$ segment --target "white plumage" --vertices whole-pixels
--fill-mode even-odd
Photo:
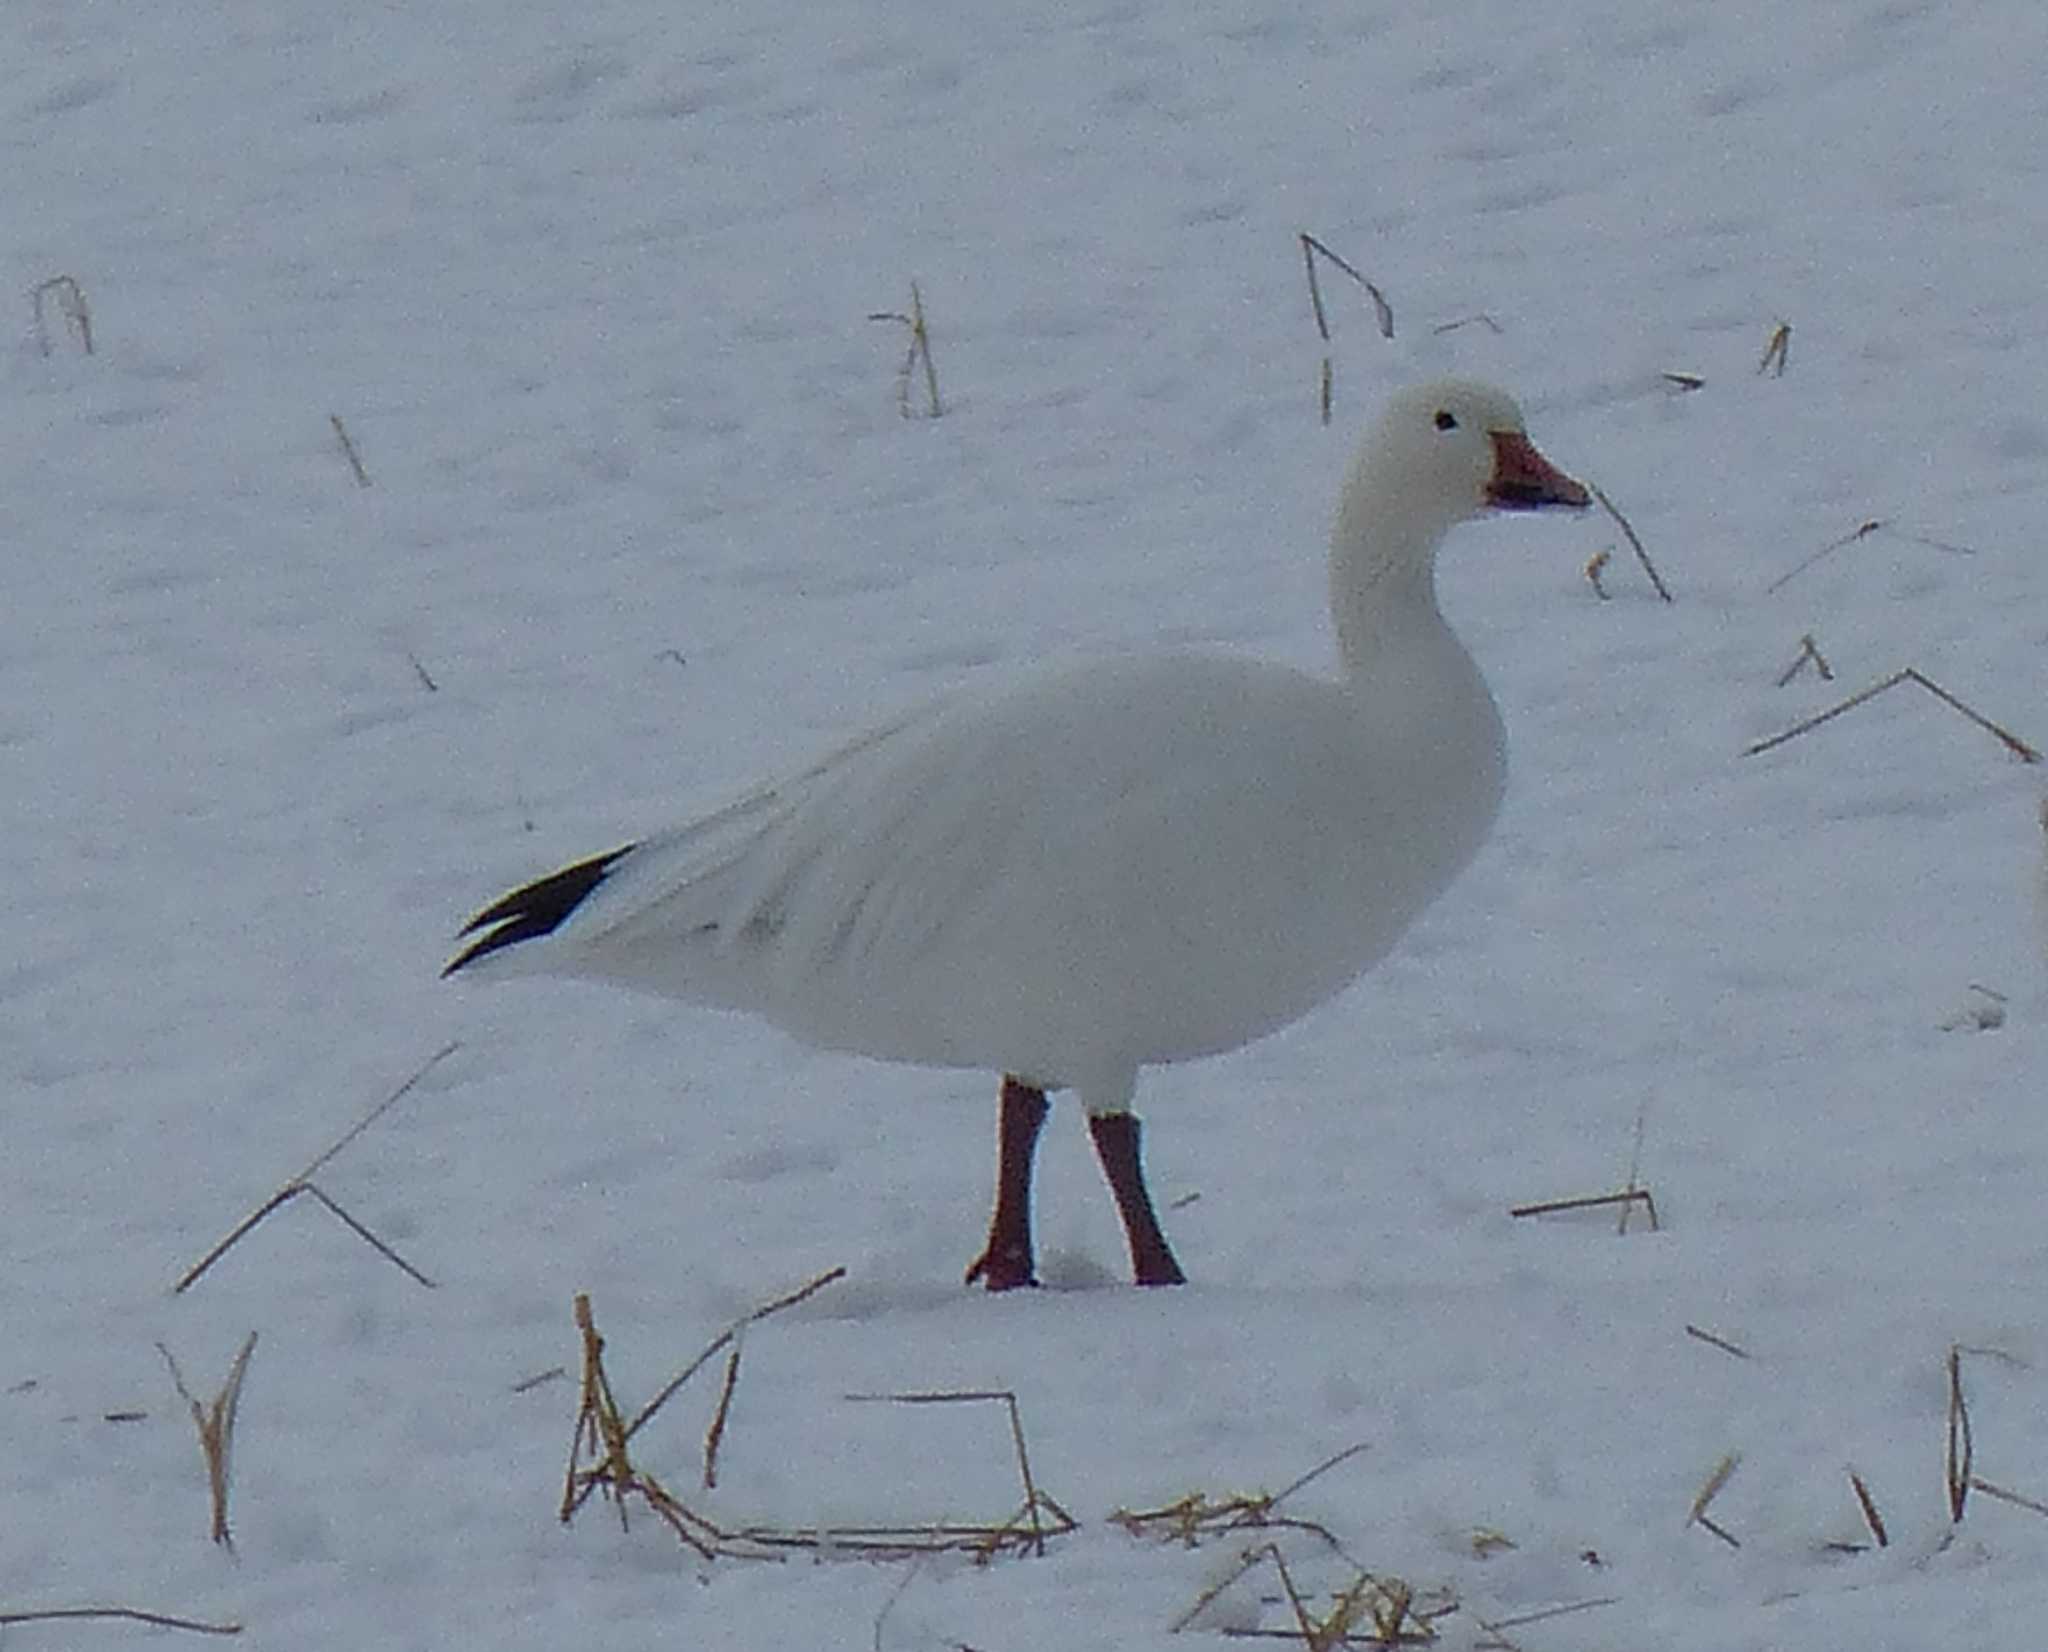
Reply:
[[[1145,1195],[1130,1104],[1140,1068],[1226,1051],[1296,1019],[1373,965],[1477,851],[1497,811],[1505,770],[1502,723],[1481,675],[1437,608],[1433,559],[1447,530],[1488,508],[1583,507],[1587,493],[1536,454],[1510,397],[1457,380],[1396,395],[1349,473],[1331,546],[1331,597],[1342,670],[1327,679],[1254,659],[1171,651],[1043,669],[945,697],[710,815],[550,876],[485,909],[465,931],[479,937],[451,964],[584,976],[760,1016],[815,1044],[900,1061],[1004,1073],[1003,1180],[989,1249],[975,1266],[994,1288],[1030,1282],[1029,1173],[1045,1090],[1075,1088],[1088,1111],[1145,1283],[1180,1279]]]

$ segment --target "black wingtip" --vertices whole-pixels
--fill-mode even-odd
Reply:
[[[635,846],[630,844],[569,866],[514,891],[474,915],[459,932],[465,936],[485,932],[461,952],[442,970],[443,979],[498,950],[552,933],[604,880],[613,865]]]

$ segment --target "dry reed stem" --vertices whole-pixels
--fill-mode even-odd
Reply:
[[[927,411],[923,416],[933,419],[941,417],[943,413],[929,333],[918,284],[914,279],[911,283],[911,306],[909,312],[870,312],[867,319],[874,322],[888,322],[903,325],[908,329],[910,343],[897,375],[897,396],[900,415],[905,418],[917,417],[911,408],[910,387],[913,372],[922,362],[927,396]]]
[[[1790,323],[1781,320],[1774,327],[1757,369],[1759,375],[1769,372],[1773,377],[1782,377],[1789,364],[1789,344],[1792,331]]]
[[[1108,1518],[1134,1536],[1158,1535],[1192,1548],[1204,1537],[1214,1537],[1249,1528],[1264,1529],[1282,1528],[1312,1533],[1341,1555],[1344,1546],[1328,1528],[1312,1520],[1278,1514],[1279,1505],[1325,1473],[1369,1449],[1369,1442],[1357,1442],[1329,1456],[1275,1494],[1237,1494],[1215,1499],[1199,1490],[1153,1510],[1116,1509]]]
[[[1042,1493],[1034,1510],[1018,1509],[1001,1522],[993,1525],[935,1522],[926,1524],[787,1528],[756,1525],[724,1530],[694,1513],[691,1518],[717,1543],[716,1555],[726,1558],[769,1559],[805,1551],[821,1557],[844,1554],[877,1561],[897,1561],[944,1553],[965,1554],[978,1565],[987,1565],[1000,1555],[1031,1553],[1036,1539],[1028,1523],[1034,1513],[1040,1518],[1044,1537],[1055,1538],[1079,1530],[1079,1523],[1054,1499]]]
[[[1999,1348],[1953,1343],[1946,1358],[1949,1391],[1944,1472],[1952,1523],[1960,1523],[1966,1510],[1969,1492],[1973,1490],[2048,1516],[2048,1505],[1987,1482],[1973,1474],[1974,1444],[1971,1422],[1961,1379],[1961,1359],[1964,1354],[1997,1359],[2025,1368],[2025,1363]]]
[[[1848,1472],[1854,1494],[1866,1524],[1879,1548],[1888,1547],[1888,1532],[1866,1483],[1858,1471],[1851,1467]]]
[[[1378,1576],[1360,1569],[1351,1582],[1335,1593],[1330,1611],[1318,1618],[1301,1591],[1278,1544],[1268,1542],[1245,1551],[1234,1570],[1208,1587],[1170,1627],[1169,1633],[1180,1633],[1192,1625],[1215,1599],[1257,1565],[1268,1561],[1276,1572],[1295,1619],[1295,1630],[1223,1629],[1226,1638],[1298,1640],[1309,1652],[1334,1652],[1335,1648],[1363,1645],[1385,1648],[1433,1643],[1438,1637],[1434,1621],[1457,1611],[1457,1602],[1447,1598],[1434,1607],[1418,1607],[1415,1588],[1400,1577]],[[1354,1639],[1353,1630],[1363,1616],[1372,1624],[1370,1638]]]
[[[1611,600],[1603,581],[1603,575],[1612,560],[1612,547],[1602,549],[1589,558],[1582,571],[1600,600]]]
[[[371,486],[371,480],[361,460],[359,453],[340,416],[330,412],[330,423],[358,488],[367,488]]]
[[[1276,1506],[1331,1470],[1370,1449],[1370,1442],[1360,1441],[1339,1450],[1318,1463],[1269,1499],[1269,1506]]]
[[[1319,1634],[1321,1626],[1316,1623],[1295,1585],[1283,1555],[1277,1545],[1268,1545],[1266,1552],[1279,1576],[1293,1611],[1305,1646],[1312,1652],[1324,1652],[1328,1644]]]
[[[189,1391],[173,1355],[163,1342],[155,1344],[170,1370],[177,1393],[186,1402],[198,1432],[202,1453],[207,1466],[211,1507],[211,1540],[232,1552],[234,1547],[228,1520],[232,1444],[241,1388],[258,1336],[253,1330],[242,1344],[223,1385],[210,1404],[204,1405]]]
[[[1145,1511],[1118,1507],[1107,1518],[1135,1537],[1158,1536],[1162,1541],[1177,1542],[1188,1548],[1197,1548],[1203,1539],[1246,1529],[1286,1529],[1310,1533],[1341,1553],[1341,1543],[1330,1529],[1312,1520],[1273,1513],[1274,1498],[1266,1495],[1229,1495],[1213,1501],[1206,1492],[1194,1492],[1163,1506]]]
[[[1430,329],[1434,335],[1443,335],[1471,325],[1480,325],[1496,336],[1501,335],[1505,330],[1492,315],[1482,312],[1437,324]]]
[[[1786,687],[1810,662],[1823,681],[1834,681],[1834,672],[1820,650],[1811,632],[1801,635],[1799,652],[1776,679],[1776,687]]]
[[[1766,586],[1766,594],[1774,594],[1800,574],[1835,552],[1880,530],[1884,525],[1883,519],[1868,519],[1850,532],[1825,545]]]
[[[1949,1389],[1945,1460],[1945,1481],[1952,1523],[1960,1523],[1964,1516],[1972,1480],[1973,1441],[1970,1421],[1960,1375],[1961,1346],[1952,1345],[1947,1356],[1947,1370]]]
[[[1958,1351],[1968,1356],[1993,1360],[2017,1370],[2031,1370],[2032,1366],[2025,1360],[2005,1349],[1991,1345],[1971,1344],[1956,1344]]]
[[[905,1567],[901,1575],[886,1597],[873,1622],[871,1640],[872,1652],[883,1652],[883,1627],[888,1617],[917,1575],[921,1562],[915,1561]]]
[[[1361,1578],[1340,1600],[1340,1608],[1347,1608],[1353,1600],[1363,1600],[1374,1626],[1373,1644],[1382,1647],[1433,1642],[1438,1638],[1433,1620],[1457,1611],[1456,1601],[1448,1599],[1434,1608],[1417,1607],[1415,1589],[1401,1578]],[[1337,1614],[1333,1612],[1331,1622],[1337,1621]]]
[[[1659,375],[1671,388],[1680,393],[1694,392],[1702,388],[1706,381],[1703,376],[1686,371],[1664,371]]]
[[[712,1419],[706,1430],[703,1452],[702,1485],[706,1491],[715,1490],[717,1481],[716,1465],[718,1449],[723,1438],[736,1385],[744,1342],[744,1336],[736,1336],[730,1348],[720,1392]]]
[[[1734,1549],[1741,1546],[1737,1538],[1710,1518],[1706,1511],[1731,1479],[1741,1462],[1740,1454],[1731,1452],[1718,1462],[1696,1495],[1688,1512],[1687,1524],[1700,1526]]]
[[[52,343],[45,315],[45,298],[52,299],[61,315],[78,336],[83,355],[94,355],[90,310],[81,287],[73,277],[61,274],[39,282],[30,289],[35,332],[40,354],[46,357],[52,353]]]
[[[1610,1194],[1550,1200],[1511,1208],[1510,1215],[1515,1218],[1526,1218],[1578,1210],[1639,1203],[1644,1206],[1653,1233],[1662,1230],[1652,1193],[1646,1188],[1634,1188]]]
[[[1980,728],[1991,733],[2024,762],[2038,765],[2043,759],[2039,750],[1990,720],[1914,667],[1907,667],[1779,733],[1746,747],[1743,756],[1754,756],[1773,749],[1803,735],[1903,683],[1918,685]]]
[[[1013,1396],[1000,1394],[848,1396],[921,1404],[956,1398],[1008,1399],[1027,1502],[1001,1523],[976,1525],[945,1523],[835,1527],[722,1526],[673,1497],[654,1475],[632,1461],[627,1444],[634,1429],[653,1413],[645,1408],[631,1425],[625,1421],[603,1363],[604,1339],[596,1329],[587,1294],[579,1293],[573,1307],[583,1346],[583,1376],[558,1519],[567,1525],[595,1492],[613,1501],[626,1528],[628,1498],[637,1497],[703,1559],[777,1559],[796,1552],[851,1554],[873,1559],[900,1559],[941,1552],[966,1553],[982,1564],[1003,1553],[1043,1553],[1045,1540],[1078,1530],[1078,1522],[1033,1481]],[[663,1392],[665,1398],[749,1323],[800,1300],[845,1272],[838,1268],[744,1318]],[[715,1470],[716,1440],[707,1440],[707,1460]],[[728,1360],[729,1385],[736,1382],[737,1360]]]
[[[837,1265],[793,1290],[751,1311],[721,1333],[680,1373],[669,1381],[633,1418],[625,1429],[625,1438],[629,1440],[706,1364],[719,1352],[734,1342],[747,1326],[800,1303],[826,1286],[844,1277],[847,1269]]]
[[[604,1340],[595,1327],[588,1296],[578,1292],[573,1303],[574,1318],[583,1343],[583,1364],[578,1411],[558,1519],[567,1525],[593,1491],[601,1491],[617,1506],[622,1530],[629,1529],[627,1498],[637,1493],[680,1539],[707,1561],[716,1555],[709,1541],[698,1530],[696,1517],[668,1494],[655,1478],[633,1466],[626,1448],[626,1430],[603,1363]],[[586,1454],[595,1460],[588,1470],[580,1466]]]
[[[1740,1359],[1747,1360],[1753,1357],[1747,1350],[1734,1343],[1689,1322],[1684,1328],[1687,1335]]]
[[[1641,1166],[1648,1105],[1646,1100],[1638,1110],[1634,1127],[1630,1162],[1624,1189],[1625,1194],[1632,1195],[1641,1191]],[[1626,1237],[1630,1218],[1638,1201],[1632,1198],[1625,1198],[1620,1207],[1617,1225],[1617,1235]],[[1647,1203],[1655,1232],[1655,1208],[1653,1202]]]
[[[1975,554],[1973,548],[1896,528],[1890,519],[1875,518],[1864,521],[1851,531],[1826,544],[1766,586],[1766,594],[1775,594],[1799,575],[1840,550],[1871,536],[1882,533],[1952,555],[1970,556]]]
[[[1604,510],[1615,520],[1661,600],[1669,604],[1675,600],[1650,558],[1642,540],[1632,525],[1597,484],[1585,482],[1587,489]]]
[[[180,1293],[209,1268],[229,1248],[276,1209],[302,1195],[308,1195],[328,1210],[373,1248],[423,1287],[436,1289],[436,1283],[399,1254],[312,1182],[295,1182],[283,1186],[246,1218],[173,1287],[173,1294]]]
[[[1313,311],[1320,337],[1327,343],[1333,338],[1321,293],[1314,256],[1319,253],[1347,274],[1367,292],[1373,305],[1377,327],[1383,339],[1391,340],[1394,336],[1394,318],[1390,304],[1381,290],[1354,265],[1309,233],[1301,231],[1299,238],[1302,249]]]
[[[1500,1620],[1476,1619],[1480,1627],[1491,1639],[1474,1643],[1477,1648],[1511,1649],[1515,1645],[1504,1636],[1507,1629],[1521,1627],[1620,1603],[1621,1597],[1594,1597],[1583,1600],[1548,1607]]]
[[[1029,1522],[1034,1554],[1043,1555],[1046,1532],[1041,1519],[1041,1496],[1032,1474],[1016,1394],[1008,1390],[961,1390],[850,1394],[843,1397],[852,1402],[921,1405],[965,1403],[1002,1403],[1007,1409],[1019,1473],[1025,1496],[1022,1513]]]
[[[1369,1440],[1361,1439],[1326,1457],[1319,1464],[1274,1492],[1239,1493],[1211,1502],[1207,1492],[1191,1492],[1156,1509],[1119,1509],[1109,1518],[1135,1538],[1155,1527],[1165,1527],[1166,1535],[1193,1548],[1199,1536],[1218,1535],[1246,1527],[1281,1525],[1297,1531],[1311,1531],[1340,1554],[1344,1548],[1326,1526],[1276,1513],[1293,1493],[1373,1447]]]
[[[1169,1627],[1169,1633],[1180,1633],[1189,1627],[1209,1605],[1240,1579],[1265,1557],[1266,1549],[1256,1547],[1244,1551],[1231,1571],[1205,1588],[1191,1605]]]
[[[1394,335],[1393,311],[1383,292],[1357,268],[1308,232],[1299,233],[1313,313],[1320,337],[1327,346],[1333,336],[1321,291],[1315,257],[1319,253],[1349,275],[1366,290],[1373,304],[1377,328],[1383,338],[1391,340]],[[1334,396],[1334,369],[1331,355],[1326,350],[1319,365],[1319,414],[1321,423],[1326,426],[1331,422]]]
[[[1972,1476],[1969,1482],[1971,1489],[1993,1498],[2028,1510],[2048,1517],[2048,1503],[2034,1499],[1986,1481],[1980,1477]]]
[[[214,1265],[221,1257],[276,1209],[302,1194],[309,1194],[381,1254],[424,1287],[434,1288],[434,1283],[311,1182],[310,1178],[413,1090],[431,1070],[461,1046],[453,1040],[435,1053],[396,1089],[237,1224],[172,1286],[172,1294],[182,1294]]]
[[[243,1631],[243,1624],[210,1622],[136,1608],[101,1606],[83,1606],[21,1611],[0,1610],[0,1630],[13,1625],[45,1622],[111,1620],[135,1622],[151,1626],[219,1636],[237,1635]]]

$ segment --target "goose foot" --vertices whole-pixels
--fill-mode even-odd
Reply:
[[[1129,1240],[1135,1282],[1142,1286],[1179,1285],[1187,1280],[1160,1227],[1144,1178],[1141,1155],[1142,1122],[1129,1111],[1091,1115],[1089,1126],[1101,1165],[1113,1193]]]
[[[999,1104],[998,1176],[995,1205],[986,1248],[967,1269],[964,1282],[971,1285],[979,1280],[990,1292],[1037,1286],[1031,1227],[1031,1186],[1036,1145],[1050,1106],[1043,1091],[1005,1074]]]

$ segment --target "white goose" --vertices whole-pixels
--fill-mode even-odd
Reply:
[[[1183,1281],[1146,1191],[1133,1098],[1139,1068],[1227,1051],[1298,1019],[1374,964],[1470,860],[1493,824],[1504,782],[1504,730],[1485,681],[1437,607],[1434,557],[1450,528],[1491,508],[1585,507],[1587,491],[1539,455],[1510,396],[1475,383],[1450,380],[1398,393],[1358,456],[1343,490],[1331,550],[1331,604],[1343,670],[1329,679],[1250,659],[1178,651],[1061,666],[940,699],[714,814],[567,867],[478,912],[446,974],[483,965],[601,979],[695,1003],[751,1012],[811,1043],[888,1060],[1001,1072],[997,1195],[987,1246],[966,1273],[996,1291],[1035,1283],[1030,1214],[1032,1163],[1050,1089],[1075,1089],[1126,1229],[1138,1284]]]

